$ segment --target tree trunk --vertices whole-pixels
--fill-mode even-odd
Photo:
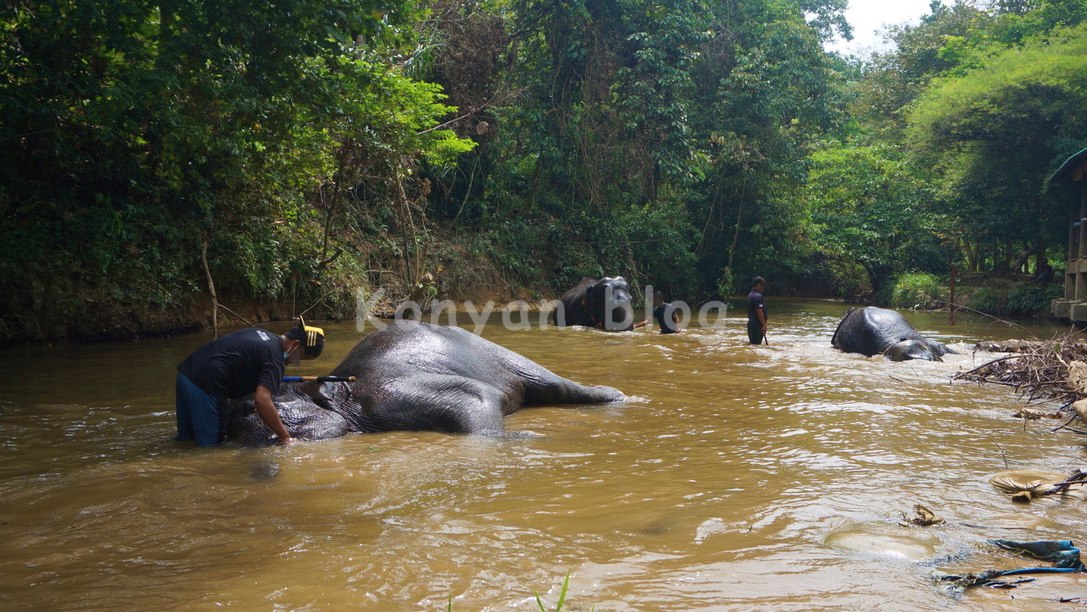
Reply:
[[[212,304],[212,318],[214,339],[218,337],[217,313],[219,308],[216,291],[207,258],[208,239],[205,238],[202,244],[201,258],[207,281]]]

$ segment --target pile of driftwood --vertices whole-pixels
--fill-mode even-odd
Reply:
[[[1052,431],[1063,430],[1087,436],[1087,431],[1071,426],[1077,420],[1087,424],[1087,344],[1081,334],[1070,333],[1047,341],[1029,341],[1017,340],[977,344],[974,350],[996,352],[1004,354],[974,369],[957,374],[953,379],[975,381],[1010,386],[1027,399],[1026,404],[1015,416],[1027,419],[1051,418],[1064,420]],[[995,475],[989,480],[992,485],[1018,502],[1027,502],[1042,496],[1066,496],[1083,500],[1087,495],[1087,470],[1077,469],[1069,475],[1031,470],[1008,470]],[[1030,404],[1060,402],[1059,409],[1038,409]]]
[[[1052,418],[1064,421],[1052,431],[1063,430],[1087,436],[1087,431],[1071,426],[1076,420],[1087,424],[1087,344],[1081,334],[1070,333],[1047,341],[1029,341],[1017,340],[977,344],[975,350],[1004,354],[974,369],[957,374],[952,379],[974,381],[1009,386],[1026,398],[1026,405],[1013,416],[1029,419]],[[1027,470],[1010,470],[996,474],[990,480],[991,484],[1018,502],[1028,502],[1034,498],[1053,495],[1070,496],[1083,500],[1086,493],[1087,471],[1077,469],[1069,475]],[[1059,402],[1059,407],[1044,409],[1031,404]]]
[[[1025,397],[1027,406],[1017,416],[1031,418],[1072,416],[1067,411],[1072,410],[1087,422],[1087,385],[1087,344],[1080,334],[1071,333],[1048,341],[1028,341],[1018,340],[977,344],[976,350],[1007,353],[974,369],[957,374],[953,379],[974,381],[1009,386]],[[1061,405],[1056,413],[1031,409],[1031,403],[1059,401]],[[1065,424],[1064,428],[1081,433],[1087,433],[1070,428]]]

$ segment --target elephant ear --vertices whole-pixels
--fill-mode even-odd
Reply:
[[[598,325],[604,315],[603,310],[605,299],[605,287],[603,283],[599,281],[587,288],[585,295],[585,301],[583,305],[584,311],[592,321],[594,325]]]
[[[583,303],[593,304],[597,302],[603,289],[603,284],[599,281],[587,287]]]

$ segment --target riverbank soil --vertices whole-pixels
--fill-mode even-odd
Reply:
[[[317,278],[291,278],[283,283],[283,289],[268,295],[254,295],[239,279],[213,271],[219,307],[217,324],[226,327],[290,320],[303,311],[314,320],[341,321],[355,318],[360,289],[375,316],[391,316],[402,302],[412,300],[423,305],[431,300],[444,300],[505,303],[515,299],[538,300],[542,291],[531,290],[512,280],[491,260],[456,242],[455,236],[434,237],[427,247],[426,257],[408,265],[376,247],[363,248],[353,256],[340,258]],[[154,287],[145,287],[139,280],[67,279],[53,287],[43,282],[9,300],[6,309],[0,309],[0,346],[68,341],[77,343],[119,341],[150,337],[166,337],[213,327],[212,302],[204,270],[192,270],[182,281],[171,285],[165,281]]]

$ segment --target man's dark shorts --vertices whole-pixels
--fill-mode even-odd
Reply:
[[[202,447],[210,447],[218,445],[221,441],[221,425],[220,421],[222,410],[219,401],[213,396],[204,391],[183,374],[179,372],[176,381],[177,440],[183,441],[195,439],[197,444]]]
[[[762,344],[764,336],[760,322],[756,319],[749,319],[747,327],[749,338],[751,344]]]

